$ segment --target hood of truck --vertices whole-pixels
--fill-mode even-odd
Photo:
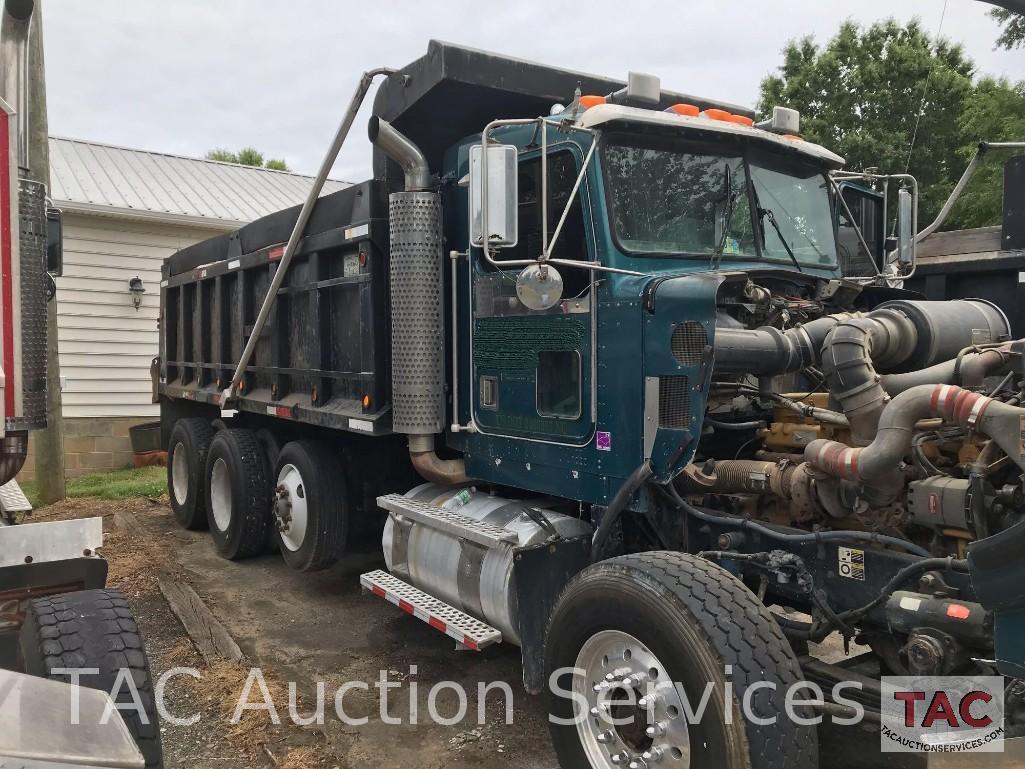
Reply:
[[[643,335],[643,372],[644,381],[643,444],[645,458],[651,460],[656,478],[665,481],[675,476],[693,459],[700,437],[712,373],[717,291],[727,275],[723,273],[701,273],[691,275],[654,277],[643,285],[641,306]]]

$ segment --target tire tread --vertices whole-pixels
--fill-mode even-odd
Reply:
[[[99,668],[97,676],[82,676],[81,684],[111,693],[119,669],[129,670],[149,722],[144,725],[136,709],[119,711],[145,758],[147,769],[157,769],[162,766],[162,747],[151,672],[142,637],[126,598],[119,591],[107,589],[83,591],[34,599],[29,605],[19,644],[19,654],[24,672],[58,681],[70,682],[70,676],[52,674],[55,668]],[[123,685],[117,703],[132,703],[131,692]]]

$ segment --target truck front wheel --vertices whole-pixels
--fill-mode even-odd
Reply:
[[[742,583],[720,567],[696,556],[674,552],[654,552],[620,557],[595,564],[577,575],[562,593],[549,624],[545,650],[551,735],[562,769],[668,766],[677,769],[813,769],[818,766],[817,727],[801,724],[789,717],[784,704],[788,689],[802,679],[796,657],[768,611]],[[795,713],[805,719],[815,715],[799,705]]]

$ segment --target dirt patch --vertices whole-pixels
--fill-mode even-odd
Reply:
[[[295,726],[286,717],[280,725],[274,725],[266,711],[244,711],[237,724],[231,722],[250,670],[250,661],[207,666],[159,591],[157,576],[163,574],[186,580],[188,575],[173,555],[179,542],[203,535],[151,526],[151,521],[168,513],[166,498],[154,500],[144,499],[108,501],[91,498],[69,499],[36,511],[30,520],[38,522],[101,516],[104,522],[104,544],[100,554],[108,561],[108,586],[126,593],[146,641],[154,681],[177,667],[197,671],[199,680],[183,672],[168,679],[164,692],[168,711],[180,719],[200,717],[196,726],[176,725],[165,720],[161,727],[166,766],[213,767],[231,769],[264,765],[287,769],[316,769],[338,765],[317,743],[317,736]],[[262,677],[273,702],[287,707],[289,700],[288,688],[271,668],[261,668]],[[116,524],[118,514],[130,513],[140,525],[136,531],[125,531]],[[250,701],[261,702],[260,688],[254,687]],[[300,713],[305,704],[299,697],[297,703]]]

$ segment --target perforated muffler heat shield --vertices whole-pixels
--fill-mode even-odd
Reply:
[[[442,269],[443,251],[440,196],[430,192],[395,192],[389,197],[390,241],[390,276],[392,339],[392,394],[393,428],[396,432],[411,434],[436,434],[443,430],[445,415],[444,384],[444,322]]]

